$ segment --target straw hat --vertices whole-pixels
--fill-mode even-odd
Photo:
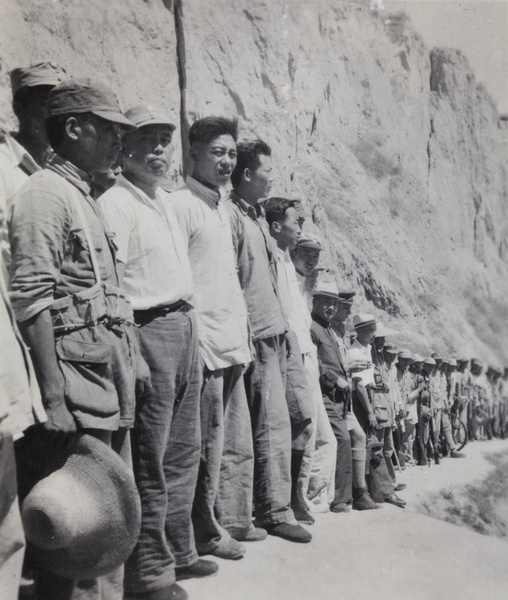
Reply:
[[[140,532],[141,511],[140,502],[132,473],[126,463],[104,443],[86,434],[78,434],[74,443],[67,449],[59,449],[49,444],[43,434],[33,438],[20,450],[21,473],[25,462],[30,472],[27,477],[33,476],[39,471],[38,480],[23,501],[21,507],[21,514],[26,537],[31,544],[35,561],[49,571],[63,577],[74,579],[89,579],[114,571],[123,564],[133,550]]]

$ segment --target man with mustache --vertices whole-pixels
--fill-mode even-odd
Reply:
[[[198,552],[235,560],[242,558],[245,550],[238,540],[252,541],[263,539],[267,533],[252,526],[252,491],[253,455],[249,413],[243,379],[243,367],[251,361],[248,330],[247,309],[238,278],[229,214],[224,204],[226,194],[223,188],[228,184],[237,159],[237,121],[219,117],[208,117],[195,122],[189,130],[190,157],[193,167],[192,176],[188,176],[184,186],[170,195],[167,200],[176,214],[188,252],[193,280],[195,305],[198,312],[200,352],[203,364],[203,384],[201,394],[201,460],[193,512],[193,520]]]
[[[125,114],[137,127],[136,131],[128,133],[123,138],[123,171],[114,186],[102,195],[99,202],[117,245],[118,270],[133,307],[142,354],[150,368],[152,385],[148,395],[137,398],[137,417],[132,437],[135,474],[142,501],[142,528],[138,543],[126,566],[126,591],[129,598],[186,598],[186,593],[174,582],[181,579],[211,575],[219,569],[215,563],[198,558],[194,540],[191,513],[199,463],[200,442],[199,421],[200,372],[197,327],[190,265],[185,241],[170,207],[164,205],[163,198],[168,195],[158,185],[169,169],[173,150],[172,138],[175,127],[164,113],[149,106],[136,106]]]

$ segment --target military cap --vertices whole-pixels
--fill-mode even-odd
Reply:
[[[343,304],[352,305],[353,303],[353,299],[356,294],[356,292],[348,290],[339,290],[339,303]]]
[[[397,349],[395,345],[390,343],[385,343],[383,346],[383,350],[389,353],[393,354],[397,354]]]
[[[307,233],[306,234],[302,234],[295,247],[295,250],[301,248],[309,248],[321,251],[323,250],[322,244],[318,238]]]
[[[421,355],[417,354],[413,355],[412,364],[419,363],[423,363],[425,362],[423,357]]]
[[[46,111],[47,117],[75,114],[90,113],[104,119],[118,124],[129,130],[136,129],[135,125],[123,115],[118,101],[113,91],[105,84],[89,79],[70,79],[61,83],[52,89],[49,95]]]
[[[457,367],[458,365],[458,363],[456,359],[455,358],[452,358],[448,359],[448,365],[454,367],[452,366]]]
[[[442,363],[445,364],[450,365],[450,361],[451,359],[444,357],[442,359]]]
[[[44,86],[55,86],[66,79],[67,75],[65,69],[52,61],[47,62],[41,62],[26,68],[15,68],[10,73],[11,85],[13,97],[20,89],[27,87]]]
[[[483,364],[481,360],[477,358],[471,358],[471,365],[474,365],[478,367],[483,367]]]
[[[460,364],[467,363],[469,362],[469,358],[467,358],[463,356],[460,356],[457,358],[457,362],[460,366]]]
[[[331,297],[337,299],[339,298],[339,294],[337,284],[333,281],[321,281],[317,283],[316,288],[312,291],[313,296],[326,296]]]
[[[353,316],[353,325],[355,329],[374,324],[378,323],[375,318],[372,314],[366,313],[360,313]]]
[[[430,357],[427,358],[423,360],[424,359],[422,359],[425,364],[436,365],[436,362],[434,358]]]
[[[402,349],[398,354],[398,358],[407,359],[412,359],[413,357],[412,353],[407,349]]]
[[[438,353],[440,352],[435,352],[431,355],[436,361],[439,360],[443,361],[443,357]]]
[[[150,125],[165,125],[171,128],[173,132],[177,127],[172,123],[171,118],[162,111],[152,106],[139,105],[131,108],[125,112],[125,117],[130,121],[138,128]]]

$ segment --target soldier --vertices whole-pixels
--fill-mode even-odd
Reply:
[[[414,382],[415,378],[414,374],[410,372],[409,367],[413,357],[409,350],[405,349],[399,352],[396,365],[397,369],[397,379],[402,400],[402,408],[404,412],[404,424],[401,442],[401,447],[405,464],[415,464],[413,449],[416,434],[416,426],[418,422],[418,414],[417,401],[419,394],[419,390],[414,388]]]
[[[483,371],[484,366],[481,360],[477,358],[471,358],[471,368],[473,395],[473,399],[471,405],[470,429],[473,440],[485,439],[488,434],[490,426],[490,417],[488,413],[487,388],[488,384],[487,379]]]
[[[436,360],[432,357],[424,359],[418,356],[413,359],[412,367],[415,374],[415,391],[419,391],[418,404],[418,430],[417,434],[418,454],[418,465],[423,466],[430,465],[431,458],[434,458],[435,464],[439,464],[439,453],[434,445],[433,430],[433,416],[435,411],[435,407],[432,392],[432,378],[436,369]]]
[[[149,387],[149,374],[140,354],[133,326],[132,309],[119,285],[113,247],[91,192],[91,174],[97,170],[106,171],[116,159],[121,146],[121,128],[133,129],[134,125],[122,115],[117,99],[108,87],[87,79],[63,81],[50,92],[45,125],[49,141],[55,153],[44,169],[31,176],[14,199],[12,220],[9,233],[12,251],[11,280],[12,305],[22,333],[30,349],[48,419],[41,427],[49,442],[58,445],[68,444],[76,431],[88,433],[115,449],[129,460],[128,430],[134,423],[135,384],[142,394]],[[37,598],[42,600],[67,599],[78,593],[79,582],[52,575],[41,569],[37,580]],[[94,587],[87,580],[85,596],[106,594],[106,579],[100,578]],[[122,598],[122,586],[119,573],[109,598]]]
[[[335,495],[330,507],[331,512],[349,512],[351,503],[355,510],[364,510],[380,508],[369,495],[365,479],[366,445],[365,435],[354,416],[350,415],[352,396],[352,383],[346,361],[346,357],[341,348],[330,324],[338,308],[339,292],[335,283],[324,281],[318,284],[313,294],[313,304],[311,334],[317,349],[320,368],[320,381],[323,401],[337,442],[337,455],[335,477]],[[354,362],[356,368],[362,370],[372,365],[369,360],[361,359]],[[355,445],[355,454],[352,453],[352,441]]]
[[[461,355],[457,360],[457,395],[456,414],[468,429],[468,415],[471,389],[471,375],[468,368],[469,364],[469,359]]]
[[[15,194],[32,174],[41,169],[44,165],[50,146],[44,125],[46,104],[50,90],[66,78],[64,69],[53,62],[44,62],[25,68],[16,68],[10,72],[13,101],[13,110],[19,122],[18,132],[12,133],[0,131],[0,241],[6,268],[10,262],[7,228],[12,201]],[[7,277],[7,272],[5,268],[3,276]]]
[[[391,433],[391,426],[386,425],[391,422],[389,412],[391,403],[383,376],[378,365],[371,365],[369,368],[351,373],[355,391],[355,401],[353,407],[359,422],[368,438],[373,438],[383,443],[387,434],[385,429]],[[377,322],[373,315],[366,313],[362,313],[353,316],[353,323],[357,336],[348,353],[349,359],[363,359],[372,360],[372,345],[376,338]],[[390,475],[388,468],[387,460],[382,460],[373,470],[371,461],[371,472],[369,478],[372,488],[379,487],[379,497],[384,501],[404,509],[406,502],[395,494],[393,479]],[[376,496],[373,491],[371,495],[377,500]]]

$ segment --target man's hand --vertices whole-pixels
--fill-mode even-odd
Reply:
[[[137,362],[136,367],[136,397],[140,398],[145,396],[150,391],[151,387],[151,376],[149,366],[143,358],[139,352],[136,358]]]
[[[378,427],[378,421],[374,413],[369,413],[368,418],[370,427],[377,429]]]
[[[362,371],[368,369],[372,366],[372,362],[366,359],[345,359],[345,368],[351,372],[357,372]]]
[[[60,373],[60,377],[46,385],[41,385],[41,393],[47,416],[47,420],[42,426],[44,430],[48,433],[48,441],[58,447],[65,447],[71,443],[74,438],[73,434],[77,431],[76,423],[72,415],[69,411],[64,396],[64,382],[63,377]]]

